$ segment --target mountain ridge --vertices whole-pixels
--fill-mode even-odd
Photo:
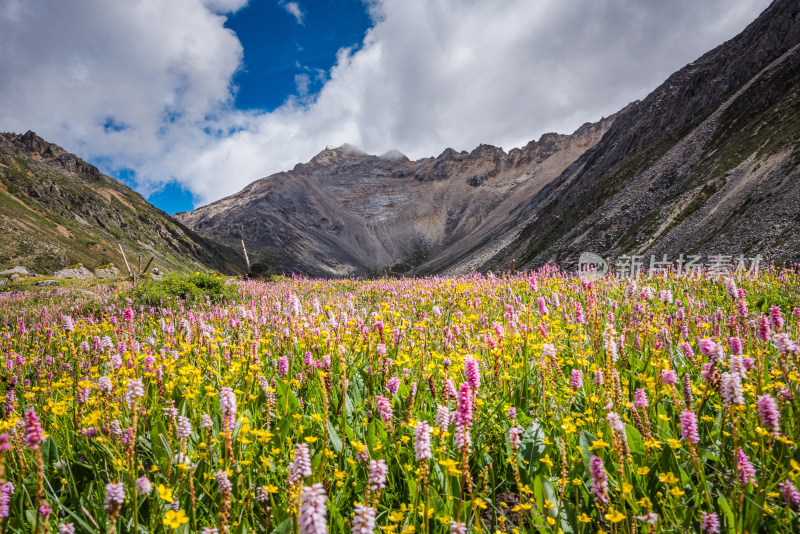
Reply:
[[[0,132],[0,227],[3,231],[0,240],[0,265],[20,265],[36,272],[51,272],[73,264],[81,263],[92,269],[112,262],[121,267],[125,264],[117,246],[123,245],[130,261],[140,253],[146,262],[151,254],[155,259],[153,265],[165,271],[185,271],[210,268],[229,273],[242,272],[237,253],[196,234],[147,202],[143,197],[80,158],[29,130],[23,134]]]
[[[469,152],[447,148],[438,156],[411,160],[397,151],[389,151],[391,157],[366,154],[355,146],[328,147],[304,163],[299,163],[292,169],[254,181],[238,193],[191,211],[176,214],[175,218],[202,235],[231,246],[243,239],[256,258],[257,271],[278,272],[296,272],[318,276],[361,276],[381,272],[406,273],[455,242],[466,240],[483,225],[495,225],[526,200],[528,194],[545,185],[598,140],[614,119],[613,115],[595,123],[586,123],[570,135],[548,133],[522,147],[506,152],[501,148],[483,143]]]

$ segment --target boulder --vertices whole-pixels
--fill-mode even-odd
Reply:
[[[0,272],[0,276],[12,276],[17,275],[17,277],[23,277],[23,278],[36,276],[35,274],[30,272],[25,267],[21,266],[17,266]]]
[[[95,269],[94,274],[97,278],[104,279],[115,279],[121,277],[122,273],[114,264],[109,264],[98,267],[99,268]]]
[[[77,264],[53,273],[53,277],[61,279],[86,279],[95,277],[93,273],[81,264]]]

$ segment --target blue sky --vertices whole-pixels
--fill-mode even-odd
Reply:
[[[241,109],[259,109],[271,111],[280,106],[290,94],[297,91],[295,76],[307,74],[312,81],[311,92],[317,92],[323,83],[316,76],[319,70],[326,74],[336,61],[336,53],[340,48],[360,45],[371,22],[364,4],[359,0],[327,0],[305,1],[302,6],[302,23],[298,23],[295,17],[273,0],[255,0],[228,18],[225,25],[236,33],[244,49],[244,64],[233,80],[238,89],[236,96],[236,106]]]
[[[358,47],[371,23],[365,4],[359,0],[327,0],[305,1],[300,8],[302,16],[300,21],[281,4],[273,0],[255,0],[229,17],[224,25],[235,32],[244,49],[243,64],[232,80],[235,86],[235,108],[242,110],[258,110],[270,112],[282,105],[290,95],[298,95],[298,77],[303,76],[309,80],[308,91],[312,95],[320,90],[328,72],[335,63],[337,51],[344,47]],[[191,191],[174,180],[148,196],[149,201],[169,214],[192,209],[195,202]],[[117,172],[115,176],[130,186],[136,187],[135,173],[128,169]]]
[[[567,0],[160,0],[111,2],[103,0],[0,0],[0,131],[35,132],[125,182],[169,214],[232,195],[255,180],[290,169],[328,147],[349,143],[375,155],[396,149],[413,159],[435,156],[447,148],[470,151],[483,142],[510,150],[550,132],[570,133],[584,123],[600,119],[645,96],[677,70],[744,29],[771,0]]]

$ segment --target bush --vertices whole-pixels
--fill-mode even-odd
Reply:
[[[202,300],[208,297],[212,303],[221,303],[227,301],[239,301],[240,297],[235,287],[227,284],[227,279],[217,274],[195,273],[187,275],[172,273],[159,280],[153,280],[143,281],[122,296],[133,299],[133,303],[154,306],[167,303],[167,298],[176,297],[192,302]]]

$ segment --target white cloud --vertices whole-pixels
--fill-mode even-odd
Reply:
[[[304,24],[304,19],[305,15],[298,3],[293,1],[279,0],[279,5],[287,12],[293,16],[296,20],[298,24]]]
[[[307,94],[311,78],[302,71],[296,80],[298,94],[272,113],[233,110],[232,78],[242,61],[242,48],[235,35],[224,27],[224,13],[241,8],[244,0],[179,0],[112,3],[101,0],[38,0],[34,2],[0,1],[0,130],[25,131],[29,128],[83,156],[109,162],[106,168],[133,167],[144,191],[174,177],[205,203],[232,193],[253,180],[307,160],[325,146],[349,142],[375,154],[396,148],[413,158],[439,154],[444,148],[471,149],[483,141],[508,148],[521,145],[547,131],[570,132],[582,123],[615,112],[630,101],[644,96],[675,70],[737,33],[767,5],[769,0],[678,0],[662,2],[574,0],[510,0],[500,3],[471,0],[370,0],[374,25],[358,48],[341,50],[318,95]]]

